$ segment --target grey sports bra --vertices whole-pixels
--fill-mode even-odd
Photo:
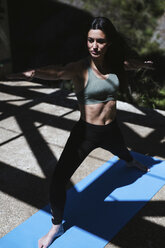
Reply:
[[[79,92],[76,95],[79,103],[82,104],[87,104],[87,105],[91,104],[95,104],[103,102],[105,102],[116,99],[116,93],[119,87],[119,80],[116,74],[109,74],[108,78],[106,79],[101,79],[97,77],[94,73],[92,68],[89,67],[88,70],[88,79],[87,84],[84,89],[83,89]]]

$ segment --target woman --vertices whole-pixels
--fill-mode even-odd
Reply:
[[[118,33],[111,22],[106,17],[97,17],[92,21],[87,38],[87,46],[89,53],[88,57],[77,62],[71,63],[61,68],[53,67],[47,67],[29,71],[24,73],[25,76],[30,78],[34,77],[42,79],[57,80],[61,79],[72,80],[77,98],[81,115],[80,120],[75,124],[60,158],[55,169],[50,187],[50,200],[52,215],[52,226],[50,230],[44,237],[39,240],[38,245],[39,248],[47,248],[56,237],[60,236],[63,232],[62,221],[66,195],[66,186],[70,178],[81,163],[92,150],[98,147],[103,148],[111,152],[127,162],[127,166],[132,167],[136,167],[145,172],[149,170],[137,161],[135,161],[126,147],[121,133],[116,121],[116,94],[119,89],[123,91],[126,86],[126,81],[124,71],[124,46]]]

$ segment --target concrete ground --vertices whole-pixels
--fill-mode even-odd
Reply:
[[[60,155],[70,131],[79,116],[75,99],[74,94],[66,91],[32,82],[20,81],[22,82],[0,82],[0,152],[1,156],[0,161],[0,222],[0,237],[2,237],[24,221],[48,203],[48,186],[53,169]],[[156,110],[141,108],[119,101],[117,105],[118,107],[118,119],[127,145],[131,150],[165,160],[165,111]],[[165,188],[164,186],[151,200],[113,239],[105,248],[165,248]],[[108,152],[101,149],[96,149],[86,159],[72,177],[69,186],[73,185],[79,181],[112,157],[113,155]]]

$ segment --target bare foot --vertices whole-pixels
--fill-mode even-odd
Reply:
[[[133,161],[127,163],[127,167],[134,167],[144,172],[146,172],[150,171],[149,168],[148,168],[144,165],[142,164],[138,161],[134,159],[133,160]]]
[[[50,246],[54,239],[60,236],[64,233],[64,230],[62,224],[56,225],[53,224],[52,227],[46,235],[41,238],[38,242],[38,248],[46,248]]]

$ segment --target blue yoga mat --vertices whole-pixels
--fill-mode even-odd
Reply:
[[[67,193],[67,202],[63,221],[64,225],[65,233],[54,241],[50,248],[78,248],[103,248],[120,230],[165,184],[165,161],[161,161],[151,157],[132,152],[132,155],[138,160],[150,168],[150,172],[144,174],[143,172],[133,168],[127,168],[124,161],[120,160],[116,157],[114,157],[70,189]],[[47,232],[51,226],[51,216],[49,206],[46,206],[45,208],[39,211],[22,224],[9,233],[0,240],[0,248],[7,248],[12,247],[19,248],[37,248],[38,239],[47,233]]]

